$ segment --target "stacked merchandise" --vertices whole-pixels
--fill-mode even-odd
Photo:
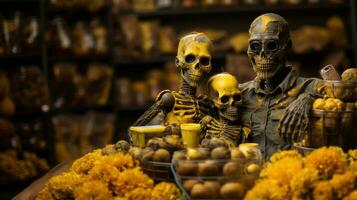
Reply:
[[[130,106],[138,106],[142,107],[146,106],[151,102],[155,101],[157,94],[161,91],[165,89],[174,90],[178,89],[179,81],[179,75],[175,66],[174,62],[167,62],[164,69],[153,69],[148,71],[144,76],[144,80],[140,80],[130,79],[126,77],[120,77],[116,79],[115,84],[115,104],[121,107]]]
[[[111,143],[113,138],[115,127],[115,116],[110,113],[89,112],[84,114],[63,114],[55,116],[52,119],[54,134],[54,139],[55,160],[59,163],[77,158],[93,150],[104,146]]]
[[[181,188],[187,198],[198,199],[242,199],[247,191],[252,187],[255,180],[258,176],[261,165],[261,155],[259,149],[252,144],[244,143],[237,147],[230,149],[223,146],[219,146],[212,149],[198,148],[188,148],[187,151],[179,151],[175,152],[173,160],[173,172],[176,178],[176,182]]]
[[[330,0],[326,1],[318,0],[309,0],[305,1],[301,0],[262,0],[264,1],[258,0],[145,0],[147,1],[137,0],[130,1],[128,0],[123,0],[119,1],[113,1],[115,8],[116,6],[115,12],[125,9],[132,9],[138,12],[146,12],[151,11],[149,12],[155,11],[161,9],[166,9],[171,8],[169,9],[192,8],[202,8],[218,6],[226,6],[249,5],[265,5],[269,6],[282,4],[285,5],[291,5],[308,4],[310,5],[322,3],[327,3],[325,2],[336,4],[344,3],[346,0]]]
[[[324,98],[316,99],[313,105],[312,120],[311,118],[312,127],[309,133],[303,142],[303,145],[309,147],[318,147],[330,145],[334,145],[343,147],[347,149],[356,148],[357,132],[355,124],[357,117],[357,109],[356,105],[357,100],[356,96],[357,92],[357,68],[350,68],[343,72],[340,80],[324,80],[321,84],[321,90],[326,94]]]
[[[216,29],[203,29],[187,30],[178,34],[174,27],[167,25],[161,25],[160,20],[139,20],[138,16],[134,14],[122,14],[117,16],[114,42],[115,42],[114,54],[117,55],[118,62],[132,58],[143,59],[157,58],[161,56],[165,57],[169,56],[173,58],[177,45],[177,38],[188,32],[195,31],[203,32],[214,41],[215,58],[220,58],[220,55],[231,54],[227,59],[226,64],[227,72],[234,74],[239,74],[235,68],[229,66],[236,66],[242,63],[246,70],[240,69],[247,77],[241,76],[239,80],[250,80],[253,73],[245,63],[249,63],[240,55],[245,55],[248,47],[248,32],[238,32],[230,35],[226,30]],[[322,53],[321,61],[317,65],[322,66],[326,63],[330,63],[342,70],[344,66],[348,65],[350,62],[345,50],[349,47],[344,22],[339,16],[332,16],[326,20],[326,26],[321,26],[305,25],[293,30],[291,34],[293,43],[292,49],[293,55],[288,58],[295,62],[294,65],[298,69],[303,60],[296,60],[300,55],[304,56],[310,53]]]
[[[96,19],[91,20],[88,25],[82,21],[77,21],[73,27],[68,26],[64,19],[60,17],[56,17],[52,22],[46,34],[46,39],[49,45],[49,49],[50,49],[52,53],[56,53],[56,55],[70,54],[72,53],[77,56],[94,55],[104,55],[109,52],[107,42],[108,32],[107,28],[102,24],[100,20]]]
[[[110,96],[111,86],[113,74],[113,69],[105,64],[95,63],[90,63],[85,69],[85,71],[77,65],[72,63],[56,63],[53,67],[54,74],[54,78],[53,83],[55,91],[53,96],[55,108],[68,108],[90,106],[102,106],[107,104]]]
[[[0,20],[1,24],[0,27],[1,31],[0,36],[0,55],[5,55],[24,54],[28,53],[39,52],[39,33],[40,35],[39,26],[39,19],[35,16],[29,16],[19,11],[14,12],[16,13],[12,13],[11,17],[2,17]]]
[[[38,176],[47,171],[49,167],[46,160],[39,158],[44,156],[48,147],[45,137],[46,137],[41,117],[31,118],[24,117],[18,119],[13,117],[16,113],[37,112],[41,110],[42,106],[48,104],[48,94],[44,79],[40,70],[34,66],[28,66],[15,69],[7,73],[0,72],[1,86],[0,92],[1,96],[1,106],[0,113],[2,117],[0,119],[0,136],[1,140],[0,145],[0,173],[1,175],[0,184],[24,180]]]
[[[107,1],[101,0],[50,0],[50,5],[56,8],[66,9],[71,8],[85,8],[92,12],[94,12],[98,11],[102,9],[107,5],[106,2]]]

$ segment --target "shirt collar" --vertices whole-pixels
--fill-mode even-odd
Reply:
[[[287,76],[284,79],[278,86],[278,87],[273,90],[273,91],[268,93],[261,88],[260,85],[260,81],[257,77],[254,79],[254,83],[253,88],[254,86],[255,93],[261,93],[266,95],[267,94],[272,94],[278,91],[279,90],[283,93],[285,93],[293,87],[298,77],[296,70],[292,69],[291,69]]]

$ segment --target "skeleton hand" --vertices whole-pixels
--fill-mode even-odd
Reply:
[[[308,94],[303,94],[298,98],[294,101],[287,107],[285,112],[279,123],[279,127],[278,128],[280,136],[284,138],[285,140],[290,141],[297,141],[301,139],[309,128],[309,114],[311,110],[313,101],[314,99]]]

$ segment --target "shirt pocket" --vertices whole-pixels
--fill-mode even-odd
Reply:
[[[285,109],[274,109],[276,110],[271,110],[270,117],[269,121],[268,119],[268,123],[269,123],[267,128],[268,130],[268,136],[271,142],[271,143],[279,145],[285,144],[285,141],[280,137],[278,129],[280,119],[282,118],[285,111]]]

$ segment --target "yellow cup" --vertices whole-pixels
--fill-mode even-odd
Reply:
[[[198,147],[199,145],[199,133],[201,126],[200,124],[194,123],[183,123],[185,124],[181,124],[180,129],[181,127],[181,134],[183,142],[185,146],[191,148]]]

